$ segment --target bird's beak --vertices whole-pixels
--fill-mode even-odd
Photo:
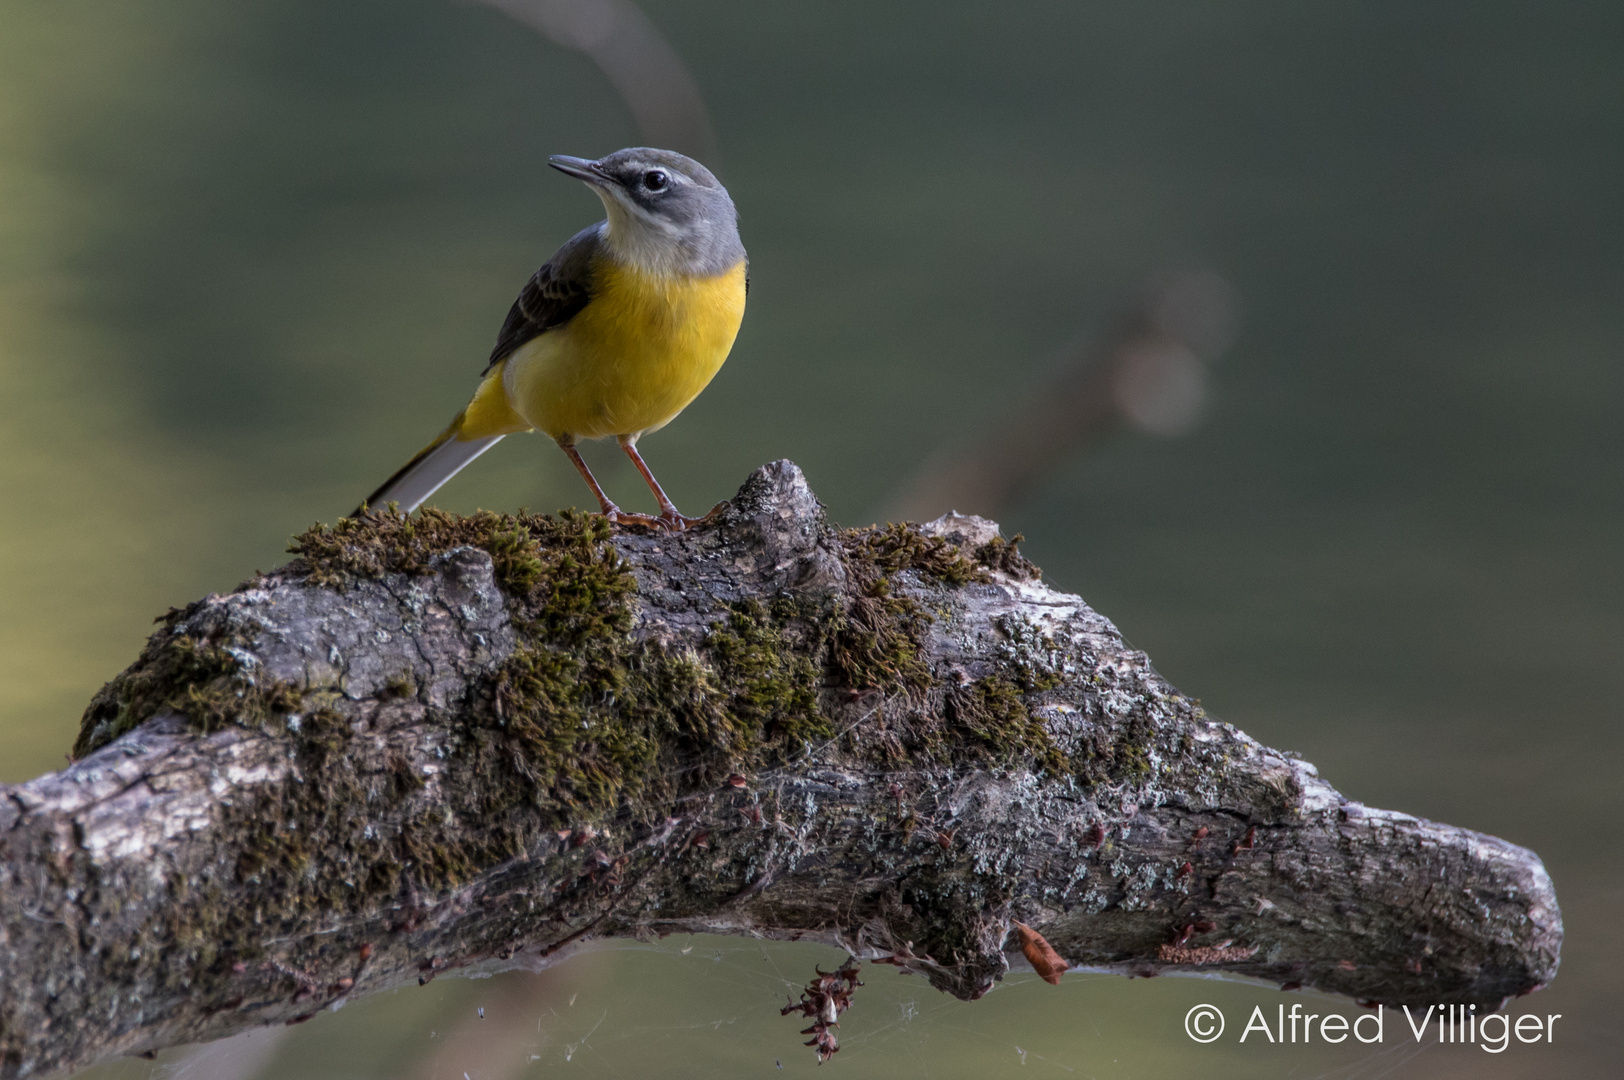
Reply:
[[[566,174],[582,180],[591,185],[599,187],[614,183],[595,161],[564,155],[551,155],[548,163],[554,168]]]

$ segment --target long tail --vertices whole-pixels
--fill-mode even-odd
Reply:
[[[350,516],[357,516],[365,509],[382,507],[392,502],[397,504],[402,512],[411,513],[458,472],[505,436],[496,435],[466,440],[457,438],[466,414],[460,412],[450,425],[367,498]]]

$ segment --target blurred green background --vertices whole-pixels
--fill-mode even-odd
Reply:
[[[1244,303],[1242,332],[1218,368],[1204,424],[1178,440],[1126,435],[1063,465],[1004,519],[1055,585],[1082,593],[1185,690],[1263,742],[1300,751],[1351,798],[1494,833],[1540,852],[1555,879],[1568,930],[1561,977],[1518,1007],[1565,1014],[1553,1043],[1490,1055],[1466,1047],[1298,1052],[1190,1044],[1181,1018],[1198,1001],[1272,1012],[1278,993],[1238,984],[1073,976],[1056,992],[1021,975],[973,1006],[880,973],[841,1024],[847,1048],[827,1068],[862,1076],[980,1077],[1036,1068],[1085,1076],[1600,1076],[1620,1060],[1624,650],[1624,47],[1624,10],[1615,4],[763,3],[647,1],[644,6],[704,92],[752,261],[751,307],[731,362],[685,416],[642,447],[681,507],[709,507],[766,459],[794,458],[838,520],[857,525],[941,442],[987,422],[1059,344],[1104,319],[1119,296],[1161,266],[1195,262],[1225,275]],[[560,241],[601,215],[586,189],[543,167],[547,153],[598,155],[643,138],[595,64],[489,9],[443,1],[0,0],[0,687],[0,781],[58,768],[89,695],[135,656],[155,614],[278,564],[290,533],[346,511],[461,407],[518,285]],[[480,1003],[537,1025],[518,1075],[770,1075],[813,1067],[777,1006],[831,951],[715,939],[577,957],[553,976],[439,981],[319,1017],[268,1051],[263,1077],[485,1076],[427,1051]],[[547,509],[590,502],[564,458],[542,439],[510,438],[441,493],[441,506]],[[175,1053],[103,1067],[105,1076],[229,1075]],[[629,506],[645,507],[635,475],[605,447],[588,456]]]

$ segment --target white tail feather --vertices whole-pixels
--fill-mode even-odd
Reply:
[[[429,450],[385,484],[367,501],[370,508],[382,508],[393,501],[404,514],[414,511],[436,491],[471,462],[502,439],[502,434],[466,441],[450,438]]]

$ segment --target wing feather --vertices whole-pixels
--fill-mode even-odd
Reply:
[[[486,372],[529,341],[547,331],[564,325],[591,301],[591,265],[602,246],[604,221],[581,231],[564,244],[527,282],[509,311],[487,365]]]

